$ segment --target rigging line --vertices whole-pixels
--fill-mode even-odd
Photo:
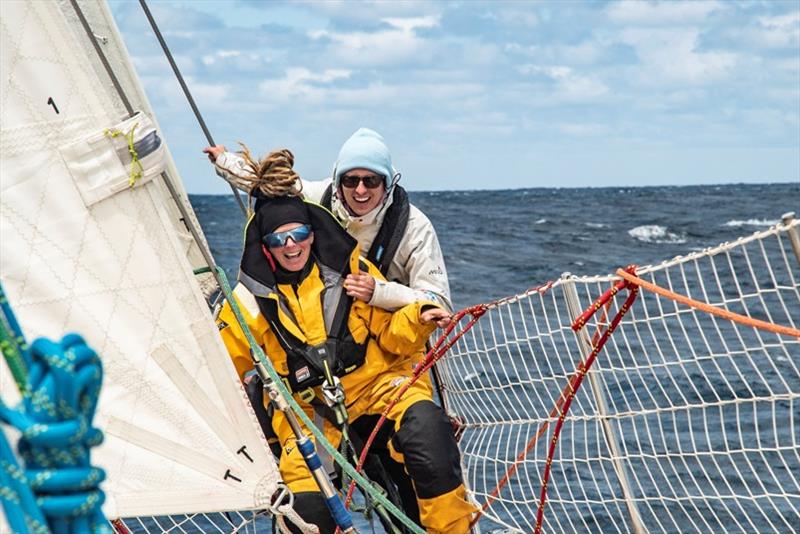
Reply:
[[[216,263],[206,243],[201,237],[186,207],[182,198],[166,171],[160,174],[179,211],[184,224],[191,234],[206,262],[220,287],[223,287],[217,274]],[[76,0],[69,0],[73,7],[86,33],[102,63],[128,113],[133,116],[135,112],[116,75],[110,65],[83,13]]]
[[[198,122],[210,146],[217,146],[214,141],[183,77],[160,31],[160,30],[147,5],[146,0],[138,0],[141,6],[171,67]],[[235,197],[240,208],[245,215],[247,214],[247,209],[236,188],[231,184],[229,184],[232,192]]]
[[[540,424],[536,433],[528,442],[501,479],[490,493],[481,508],[474,516],[470,524],[474,526],[499,496],[502,489],[516,473],[520,464],[526,457],[549,428],[552,422],[557,420],[566,413],[562,411],[564,404],[571,401],[577,390],[573,387],[574,376],[567,383],[561,392],[546,420]],[[602,337],[601,325],[605,324],[608,329],[607,319],[613,296],[626,287],[627,283],[623,281],[619,281],[602,295],[574,321],[572,328],[576,331],[584,327],[589,318],[602,308],[603,310],[602,316],[598,321],[591,343],[591,347],[597,347]],[[581,360],[578,366],[578,372],[584,369],[585,362]],[[545,291],[554,285],[550,282],[543,287]],[[540,288],[533,288],[531,292],[540,290]],[[507,298],[499,300],[506,302]],[[634,268],[630,265],[629,270]]]
[[[543,473],[539,504],[537,511],[534,534],[541,534],[548,484],[551,472],[553,458],[555,453],[562,428],[572,403],[588,371],[610,337],[616,330],[623,317],[629,310],[638,294],[639,286],[626,281],[622,287],[628,289],[629,293],[627,297],[585,361],[581,361],[573,375],[568,382],[569,393],[559,409],[559,416],[556,422],[548,450]],[[583,325],[576,328],[576,324],[573,324],[573,329],[578,331]],[[633,271],[634,266],[627,268]],[[611,296],[615,295],[618,291],[614,291]]]
[[[84,29],[100,60],[109,76],[129,115],[134,115],[134,110],[111,67],[104,53],[100,47],[93,32],[76,0],[69,0],[78,17]]]

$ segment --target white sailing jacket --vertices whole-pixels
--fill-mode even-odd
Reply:
[[[406,230],[386,274],[388,281],[376,280],[375,290],[369,304],[391,311],[398,309],[412,302],[433,300],[452,312],[448,278],[441,248],[432,223],[418,208],[411,204],[409,208],[409,218]],[[387,211],[393,200],[393,195],[389,194],[383,204],[364,216],[352,216],[333,190],[331,210],[351,235],[358,240],[362,256],[367,254],[377,234]],[[248,172],[241,157],[236,153],[225,152],[216,159],[215,168],[218,175],[227,181],[238,186],[240,177]],[[332,179],[328,178],[322,181],[303,181],[303,194],[309,200],[319,202]]]

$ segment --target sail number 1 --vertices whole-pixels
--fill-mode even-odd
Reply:
[[[52,97],[49,97],[47,103],[48,105],[52,105],[53,108],[58,115],[59,113],[59,111]]]

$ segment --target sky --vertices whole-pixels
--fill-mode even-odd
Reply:
[[[800,1],[505,1],[401,2],[206,0],[181,1],[149,0],[149,6],[183,74],[216,143],[236,150],[241,140],[259,155],[284,146],[294,151],[297,171],[308,180],[328,177],[342,143],[360,126],[372,127],[384,136],[408,190],[457,190],[544,187],[581,187],[800,182]],[[189,193],[227,193],[228,185],[216,176],[201,151],[207,142],[137,2],[111,0],[110,6]]]

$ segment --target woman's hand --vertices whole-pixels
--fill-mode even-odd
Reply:
[[[209,146],[204,148],[203,152],[207,154],[209,160],[214,163],[221,154],[226,151],[225,145],[216,145],[214,146]]]
[[[373,295],[375,287],[375,280],[373,276],[365,273],[349,274],[345,280],[344,285],[347,295],[359,300],[369,303]]]
[[[452,316],[449,312],[441,308],[435,307],[431,307],[421,312],[420,319],[423,324],[426,324],[432,321],[436,322],[437,326],[440,328],[445,328],[450,324]]]

